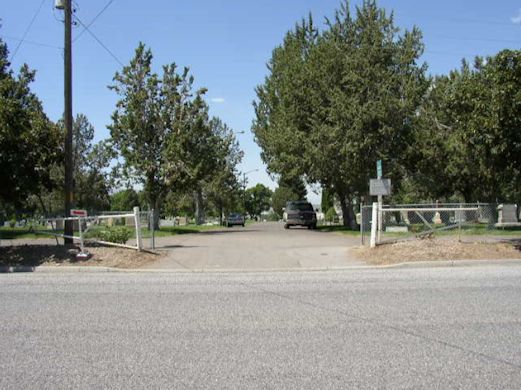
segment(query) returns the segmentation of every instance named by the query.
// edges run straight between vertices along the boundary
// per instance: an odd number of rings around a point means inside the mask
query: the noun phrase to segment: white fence
[[[91,216],[80,216],[56,218],[45,218],[31,219],[28,223],[28,233],[72,239],[74,242],[78,243],[81,249],[80,256],[87,255],[85,248],[85,243],[92,243],[125,248],[132,249],[140,251],[144,250],[143,233],[144,226],[148,229],[151,223],[152,212],[140,212],[139,207],[135,207],[132,212],[122,212]],[[131,244],[114,242],[102,239],[92,230],[101,230],[120,223],[131,229],[127,229],[127,236],[131,231],[134,237]],[[66,235],[63,231],[66,221],[73,223],[73,235]],[[151,247],[154,248],[154,232],[151,228]]]

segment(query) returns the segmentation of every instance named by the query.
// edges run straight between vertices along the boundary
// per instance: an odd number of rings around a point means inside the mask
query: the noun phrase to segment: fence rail
[[[13,230],[2,230],[3,235],[12,234],[12,239],[3,239],[3,245],[18,245],[22,243],[37,244],[39,240],[33,235],[55,237],[58,245],[58,238],[69,238],[79,245],[81,250],[80,255],[87,255],[84,244],[91,243],[133,249],[139,251],[155,248],[155,234],[153,220],[153,211],[141,211],[136,207],[132,212],[124,211],[124,212],[87,216],[60,217],[27,219],[23,221],[24,229],[22,234],[32,236],[34,239],[26,238],[17,239],[19,231],[13,225]],[[73,235],[65,235],[63,229],[66,221],[73,221]],[[119,240],[123,241],[118,243],[118,238],[113,240],[106,238],[116,234],[121,227]]]

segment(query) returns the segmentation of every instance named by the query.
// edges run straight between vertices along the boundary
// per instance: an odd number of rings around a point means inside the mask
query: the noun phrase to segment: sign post
[[[383,196],[391,195],[391,180],[382,177],[383,175],[382,160],[377,160],[376,168],[377,172],[377,179],[370,179],[370,195],[379,197],[378,198],[377,206],[378,212],[373,214],[373,225],[377,227],[377,234],[376,243],[379,243],[381,240],[381,233],[383,226],[383,210],[382,212],[383,204]]]
[[[382,213],[383,199],[383,195],[379,193],[378,198],[378,239],[377,237],[378,244],[381,240],[381,233],[383,224],[382,223],[383,211]],[[377,160],[377,179],[381,180],[382,178],[382,160]]]

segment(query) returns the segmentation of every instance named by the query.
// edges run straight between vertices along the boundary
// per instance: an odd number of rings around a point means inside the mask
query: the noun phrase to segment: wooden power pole
[[[73,164],[72,151],[73,147],[72,116],[72,36],[72,9],[71,0],[65,0],[64,9],[65,18],[64,19],[64,111],[64,122],[66,135],[65,140],[65,206],[65,217],[70,217],[70,213],[73,201]],[[65,221],[64,228],[64,236],[73,236],[73,225],[72,221]],[[70,238],[64,238],[64,244],[72,244],[73,240]]]

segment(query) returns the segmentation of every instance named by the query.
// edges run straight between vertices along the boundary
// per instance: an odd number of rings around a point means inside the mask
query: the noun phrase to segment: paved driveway
[[[333,233],[327,233],[300,228],[284,229],[282,223],[258,223],[241,227],[226,228],[218,231],[212,231],[196,234],[190,234],[158,238],[157,247],[169,250],[169,255],[162,260],[148,266],[148,268],[167,269],[200,270],[239,269],[244,270],[334,268],[361,265],[366,264],[350,257],[348,247],[359,244],[359,238]]]

